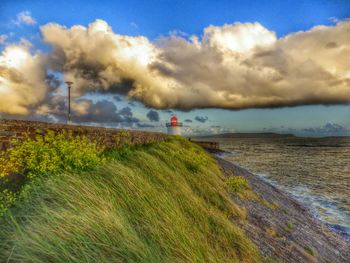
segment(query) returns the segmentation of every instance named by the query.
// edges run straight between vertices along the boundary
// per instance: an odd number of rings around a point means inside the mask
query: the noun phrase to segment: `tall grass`
[[[103,148],[97,146],[96,142],[91,141],[86,137],[82,136],[73,136],[72,132],[63,131],[59,133],[49,130],[44,134],[39,134],[34,138],[27,136],[26,140],[22,141],[13,141],[14,146],[0,155],[0,216],[5,213],[12,206],[21,199],[26,198],[26,196],[31,190],[32,185],[37,184],[39,180],[44,180],[48,177],[57,176],[63,172],[70,172],[79,173],[85,171],[90,171],[99,166],[103,163],[104,159],[102,155]]]
[[[244,219],[244,211],[229,200],[223,177],[215,161],[200,148],[182,139],[175,139],[152,146],[108,151],[104,154],[109,161],[96,171],[85,173],[68,173],[58,177],[51,177],[32,188],[31,197],[12,208],[0,221],[0,262],[160,262],[259,262],[260,258],[256,249],[234,222]]]

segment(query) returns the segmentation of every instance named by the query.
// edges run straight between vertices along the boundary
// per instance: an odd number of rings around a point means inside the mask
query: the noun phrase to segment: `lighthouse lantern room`
[[[166,123],[167,129],[169,135],[181,135],[181,127],[183,126],[181,122],[178,122],[178,118],[175,116],[171,117],[171,118],[169,123]]]

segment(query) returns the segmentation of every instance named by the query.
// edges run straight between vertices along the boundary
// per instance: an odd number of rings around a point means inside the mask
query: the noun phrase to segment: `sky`
[[[0,4],[0,117],[62,122],[66,120],[67,99],[65,81],[73,81],[72,96],[73,120],[78,123],[159,131],[165,131],[165,124],[173,114],[184,123],[183,132],[188,135],[234,132],[270,132],[291,133],[304,136],[350,135],[350,2],[346,0],[286,1],[156,1],[29,1],[3,0]]]

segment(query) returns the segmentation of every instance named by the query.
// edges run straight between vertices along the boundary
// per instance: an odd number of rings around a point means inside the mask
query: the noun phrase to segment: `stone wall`
[[[168,138],[167,134],[152,132],[137,131],[121,129],[86,126],[59,124],[40,122],[13,120],[0,120],[0,150],[5,150],[10,147],[13,139],[22,140],[26,139],[26,134],[33,138],[34,137],[39,134],[44,134],[49,130],[56,132],[61,132],[62,130],[71,131],[74,136],[85,136],[92,140],[97,142],[98,145],[109,147],[117,147],[126,143],[134,145],[141,144],[145,144],[164,141]]]

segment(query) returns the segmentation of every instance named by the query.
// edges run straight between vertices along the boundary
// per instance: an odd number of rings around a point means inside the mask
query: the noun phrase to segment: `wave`
[[[337,197],[330,195],[318,195],[314,193],[308,188],[305,186],[289,187],[278,183],[274,180],[270,179],[268,174],[260,173],[253,173],[261,179],[278,188],[290,194],[297,200],[307,208],[312,215],[323,223],[330,229],[340,235],[350,244],[350,214],[345,211],[340,207],[337,204],[334,200]]]

